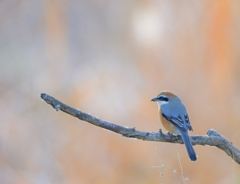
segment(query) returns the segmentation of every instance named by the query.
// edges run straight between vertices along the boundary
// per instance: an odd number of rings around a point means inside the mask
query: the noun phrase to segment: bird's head
[[[158,102],[159,107],[160,106],[168,103],[172,100],[176,98],[178,98],[173,92],[167,91],[163,91],[158,95],[156,96],[158,97],[154,97],[151,101],[155,101]]]

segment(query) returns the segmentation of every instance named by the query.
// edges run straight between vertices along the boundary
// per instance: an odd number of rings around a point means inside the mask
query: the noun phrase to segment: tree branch
[[[67,105],[63,103],[51,96],[44,93],[43,92],[40,96],[44,101],[52,106],[56,111],[60,110],[68,114],[78,118],[81,120],[86,121],[92,124],[106,129],[122,135],[129,138],[135,138],[144,140],[149,141],[155,141],[172,143],[176,143],[183,144],[181,136],[175,136],[169,133],[166,134],[162,133],[161,128],[158,133],[153,133],[141,131],[136,130],[135,128],[131,128],[125,127],[108,122],[91,115],[83,112]],[[204,145],[215,146],[224,151],[228,155],[236,162],[240,165],[240,152],[238,148],[233,144],[216,131],[212,129],[207,132],[207,135],[203,136],[194,135],[190,137],[192,145]]]

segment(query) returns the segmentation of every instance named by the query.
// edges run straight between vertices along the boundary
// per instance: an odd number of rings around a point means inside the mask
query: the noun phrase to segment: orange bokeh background
[[[41,91],[49,94],[69,105],[108,121],[123,126],[134,127],[142,131],[156,132],[162,127],[159,121],[157,110],[157,104],[149,101],[161,91],[167,89],[176,92],[187,108],[194,131],[191,135],[205,135],[209,129],[214,129],[227,138],[240,148],[240,131],[239,127],[240,117],[240,60],[240,1],[234,0],[170,1],[166,0],[114,1],[85,0],[11,1],[1,1],[0,41],[0,80],[1,84],[0,103],[1,114],[0,119],[0,184],[46,184],[50,183],[85,184],[160,183],[181,183],[182,177],[188,178],[185,183],[197,184],[208,183],[240,183],[240,166],[217,147],[201,146],[194,146],[199,159],[193,163],[189,161],[184,145],[143,141],[126,138],[79,120],[61,112],[57,112],[39,98]],[[160,165],[164,165],[161,178]]]

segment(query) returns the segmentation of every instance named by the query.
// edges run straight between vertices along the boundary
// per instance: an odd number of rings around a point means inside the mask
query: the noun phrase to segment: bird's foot
[[[181,135],[170,133],[172,132],[168,132],[167,135],[170,137],[181,137]]]
[[[162,129],[159,129],[159,133],[161,137],[162,134],[163,136]]]

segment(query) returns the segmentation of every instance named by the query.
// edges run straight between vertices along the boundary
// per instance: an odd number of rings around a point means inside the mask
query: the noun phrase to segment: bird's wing
[[[181,129],[185,130],[184,123],[181,117],[179,116],[178,118],[171,116],[169,116],[162,111],[162,116],[167,120],[177,127]]]
[[[192,131],[192,127],[191,127],[188,115],[185,109],[184,112],[182,112],[174,111],[172,108],[171,112],[167,109],[169,108],[164,107],[164,104],[161,108],[162,112],[162,116],[167,120],[177,127],[183,130],[186,130],[186,128],[190,130],[191,131]]]
[[[188,114],[185,114],[184,117],[185,121],[187,126],[190,131],[194,131],[193,130],[191,126],[190,120],[189,119]]]

